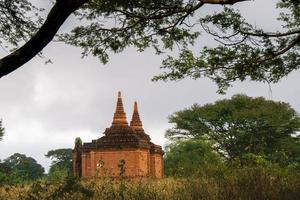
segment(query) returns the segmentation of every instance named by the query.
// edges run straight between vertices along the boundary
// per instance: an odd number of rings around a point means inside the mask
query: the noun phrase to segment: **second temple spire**
[[[142,122],[141,122],[138,110],[138,106],[136,100],[134,103],[134,109],[131,122],[130,121],[130,126],[135,129],[137,130],[139,129],[143,129],[142,126]]]

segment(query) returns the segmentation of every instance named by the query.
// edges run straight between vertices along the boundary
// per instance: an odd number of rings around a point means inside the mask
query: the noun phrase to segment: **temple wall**
[[[82,177],[108,176],[111,177],[119,177],[120,173],[120,169],[118,165],[119,165],[120,160],[125,160],[125,176],[127,177],[148,176],[150,171],[149,165],[150,159],[150,155],[149,150],[143,150],[137,149],[139,150],[129,150],[107,151],[94,151],[83,153],[82,158]],[[103,162],[103,167],[99,166]],[[98,163],[98,167],[97,166]]]
[[[139,167],[141,175],[142,176],[148,176],[150,172],[150,154],[149,150],[145,150],[140,153],[139,163]]]
[[[150,174],[152,177],[161,178],[163,177],[163,159],[161,154],[155,153],[154,154],[150,154]]]
[[[72,155],[72,165],[73,167],[72,168],[73,172],[72,172],[74,176],[79,176],[78,170],[76,165],[77,157],[76,152],[73,152]]]
[[[82,161],[81,165],[82,173],[82,177],[90,177],[91,175],[91,170],[90,155],[90,154],[85,152],[83,153],[82,153],[81,157]]]

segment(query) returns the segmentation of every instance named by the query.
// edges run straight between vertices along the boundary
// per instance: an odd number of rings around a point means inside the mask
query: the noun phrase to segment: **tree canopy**
[[[289,162],[300,161],[300,139],[299,135],[300,125],[300,118],[296,112],[289,104],[281,102],[276,102],[259,97],[253,98],[243,95],[234,95],[231,99],[219,100],[212,104],[207,104],[202,106],[195,104],[191,107],[175,113],[169,117],[169,122],[173,124],[173,128],[169,129],[166,134],[166,137],[173,140],[192,138],[207,140],[213,143],[213,148],[226,158],[230,159],[235,158],[241,158],[247,154],[252,154],[264,156],[271,160],[280,162],[287,161]]]
[[[50,174],[54,172],[56,170],[64,170],[71,174],[72,168],[72,149],[66,148],[68,149],[61,149],[51,150],[45,155],[46,157],[51,159],[52,161],[49,172]]]
[[[202,168],[207,168],[220,163],[221,160],[219,155],[214,151],[211,145],[205,141],[195,139],[197,140],[190,140],[178,141],[174,143],[167,147],[164,161],[165,175],[183,176],[190,175],[195,175]]]
[[[42,20],[39,14],[42,10],[36,7],[28,0],[0,0],[0,40],[1,44],[13,45],[14,51],[0,60],[0,77],[5,76],[23,65],[35,56],[41,53],[42,49],[57,36],[57,40],[82,48],[83,56],[90,55],[99,57],[102,62],[106,64],[110,52],[119,53],[129,46],[133,46],[142,51],[149,47],[155,48],[157,54],[179,47],[180,53],[179,58],[168,57],[161,66],[166,71],[162,74],[157,76],[153,80],[176,80],[188,77],[196,78],[207,77],[218,83],[220,93],[229,86],[232,81],[249,79],[259,81],[276,82],[294,70],[299,68],[300,16],[300,4],[298,0],[278,0],[277,6],[281,11],[278,23],[283,25],[280,29],[270,32],[247,22],[240,13],[233,5],[237,3],[254,3],[246,0],[134,0],[127,1],[117,0],[106,1],[96,0],[56,0],[46,19]],[[205,47],[200,51],[199,56],[195,55],[189,48],[199,37],[203,30],[221,44],[215,48]],[[57,35],[58,30],[72,13],[76,17],[77,21],[70,32]],[[216,12],[204,16],[200,13],[207,4]]]
[[[15,179],[19,179],[20,183],[21,182],[28,180],[35,180],[42,177],[44,173],[44,168],[39,164],[37,162],[34,158],[30,157],[27,157],[26,155],[18,153],[15,153],[3,161],[2,166],[5,166],[6,171],[10,173],[13,173]]]

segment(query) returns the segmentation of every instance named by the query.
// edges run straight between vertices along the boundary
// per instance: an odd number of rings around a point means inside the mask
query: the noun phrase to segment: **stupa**
[[[163,153],[162,147],[151,142],[148,134],[146,134],[143,128],[142,122],[139,115],[137,102],[134,102],[134,109],[130,125],[128,124],[122,101],[121,93],[119,91],[116,108],[111,126],[104,131],[104,136],[98,139],[88,143],[84,143],[81,145],[75,145],[72,156],[73,164],[73,175],[76,176],[85,178],[102,177],[104,176],[109,177],[117,177],[121,176],[130,177],[155,177],[159,178],[163,177]]]

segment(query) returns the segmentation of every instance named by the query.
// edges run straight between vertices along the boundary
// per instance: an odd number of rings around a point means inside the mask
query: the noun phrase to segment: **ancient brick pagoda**
[[[72,160],[73,158],[73,175],[80,177],[89,178],[101,176],[113,177],[117,177],[121,174],[127,177],[163,177],[163,151],[161,147],[150,142],[150,137],[145,133],[139,116],[137,102],[134,103],[134,109],[130,125],[128,125],[122,102],[121,94],[119,91],[116,109],[111,127],[106,129],[104,132],[104,136],[89,143],[83,143],[83,145],[76,145],[73,151]],[[122,169],[125,169],[122,173]]]

